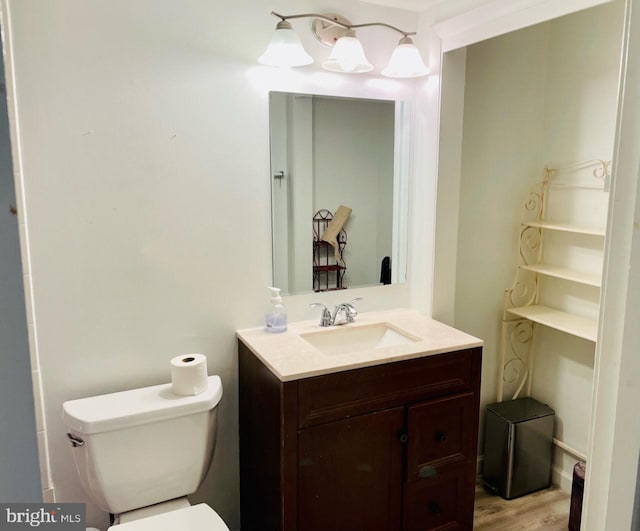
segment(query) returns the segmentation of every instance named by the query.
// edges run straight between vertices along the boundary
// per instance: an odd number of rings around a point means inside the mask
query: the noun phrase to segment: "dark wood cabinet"
[[[401,502],[401,456],[399,434],[403,427],[404,413],[403,408],[393,408],[308,428],[300,431],[298,437],[298,529],[309,531],[326,531],[332,529],[364,529],[371,531],[399,530]]]
[[[414,531],[472,529],[477,443],[481,348],[475,348],[285,382],[281,381],[239,340],[241,512],[241,531]]]

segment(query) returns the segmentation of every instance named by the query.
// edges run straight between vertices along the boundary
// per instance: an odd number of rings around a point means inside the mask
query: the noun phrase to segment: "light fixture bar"
[[[354,29],[373,26],[382,26],[393,30],[405,36],[411,36],[416,35],[416,32],[407,32],[396,27],[382,22],[375,22],[351,25],[342,23],[336,20],[321,14],[309,13],[293,15],[282,15],[272,11],[271,14],[285,21],[290,19],[305,18],[317,18],[346,29]]]
[[[367,23],[351,25],[350,28],[353,29],[364,27],[377,26],[381,26],[386,27],[395,31],[405,36],[415,36],[418,32],[406,32],[394,26],[385,23],[379,22],[370,22],[372,23]]]
[[[355,29],[376,26],[384,27],[403,35],[392,54],[388,64],[380,73],[384,76],[398,78],[413,78],[428,75],[430,70],[424,63],[417,48],[410,37],[416,35],[416,32],[408,32],[384,22],[374,22],[355,24],[340,15],[332,13],[321,14],[308,13],[285,15],[272,11],[272,15],[280,19],[276,27],[276,31],[267,49],[259,59],[260,63],[270,66],[289,67],[303,66],[312,63],[313,59],[303,48],[299,38],[293,31],[289,20],[307,18],[312,18],[312,32],[319,42],[333,49],[330,55],[322,64],[323,68],[330,71],[353,74],[371,72],[374,67],[367,59],[362,45],[356,36]]]

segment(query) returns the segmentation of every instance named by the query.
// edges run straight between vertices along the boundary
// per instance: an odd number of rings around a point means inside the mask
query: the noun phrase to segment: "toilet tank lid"
[[[218,375],[208,376],[208,388],[198,395],[182,396],[174,394],[170,383],[85,398],[64,402],[62,420],[69,429],[80,434],[93,434],[110,431],[211,410],[218,404],[222,396],[222,384]]]

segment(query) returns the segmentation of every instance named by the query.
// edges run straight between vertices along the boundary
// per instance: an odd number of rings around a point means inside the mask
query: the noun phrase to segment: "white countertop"
[[[262,327],[238,330],[236,335],[281,381],[290,381],[315,376],[398,361],[418,358],[431,355],[482,346],[482,340],[420,314],[413,310],[399,309],[387,311],[360,313],[355,322],[341,327],[319,327],[319,319],[290,323],[285,333],[266,333]],[[299,335],[310,333],[328,333],[338,328],[350,328],[373,325],[377,323],[385,323],[406,332],[414,337],[415,341],[405,344],[363,351],[329,355],[323,354]]]

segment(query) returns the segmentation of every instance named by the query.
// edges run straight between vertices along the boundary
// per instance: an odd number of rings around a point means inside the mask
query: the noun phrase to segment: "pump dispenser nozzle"
[[[280,295],[280,288],[274,287],[268,287],[267,289],[271,290],[271,305],[265,315],[265,331],[269,333],[274,333],[285,332],[287,329],[287,315],[285,306],[282,303],[282,298]]]
[[[270,290],[271,290],[271,302],[274,303],[280,303],[282,302],[282,298],[280,295],[281,288],[271,287],[266,288]]]

